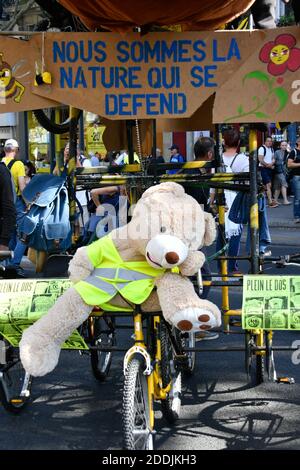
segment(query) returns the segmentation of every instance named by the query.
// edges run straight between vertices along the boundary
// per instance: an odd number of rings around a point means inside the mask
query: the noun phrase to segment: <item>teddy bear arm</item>
[[[68,270],[69,272],[69,277],[71,281],[75,283],[88,277],[94,269],[94,267],[89,258],[87,252],[87,247],[80,247],[77,251],[72,260],[70,261]]]
[[[191,276],[197,273],[198,271],[203,265],[205,261],[205,255],[200,251],[190,251],[187,257],[183,263],[179,266],[180,273],[184,276]]]

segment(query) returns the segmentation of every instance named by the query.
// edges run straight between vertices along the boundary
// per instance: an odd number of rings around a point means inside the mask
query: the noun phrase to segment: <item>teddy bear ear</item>
[[[172,182],[168,182],[164,183],[161,183],[157,185],[153,186],[149,188],[143,193],[142,198],[142,199],[146,199],[147,198],[155,193],[168,193],[173,195],[176,197],[182,197],[185,193],[184,188],[180,185],[176,183]]]
[[[204,246],[208,246],[212,244],[216,237],[216,224],[214,219],[212,215],[206,212],[204,212],[205,224],[205,231],[203,240],[203,244]]]

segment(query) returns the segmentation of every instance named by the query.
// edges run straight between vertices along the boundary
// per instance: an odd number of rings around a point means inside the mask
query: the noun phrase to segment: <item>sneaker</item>
[[[270,249],[266,249],[265,252],[260,252],[260,254],[259,252],[260,256],[264,257],[267,256],[271,256],[272,254],[272,253]]]
[[[288,201],[286,202],[284,202],[283,205],[291,205],[292,203]]]
[[[195,340],[196,342],[201,341],[214,340],[219,338],[219,334],[215,332],[211,331],[200,331],[195,333]]]
[[[273,208],[278,207],[279,204],[274,201],[273,201],[267,205],[269,206],[267,207]]]

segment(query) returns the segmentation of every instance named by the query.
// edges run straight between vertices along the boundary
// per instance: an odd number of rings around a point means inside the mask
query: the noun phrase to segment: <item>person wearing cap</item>
[[[14,139],[7,139],[4,145],[5,158],[3,157],[2,161],[10,171],[15,186],[16,200],[15,204],[17,221],[17,227],[24,214],[26,207],[26,205],[22,197],[22,193],[26,185],[25,175],[26,176],[25,166],[22,161],[18,160],[19,146],[18,142]],[[10,247],[14,252],[12,263],[12,265],[16,270],[17,274],[21,277],[24,273],[20,265],[23,256],[26,250],[26,246],[24,242],[20,240],[16,232],[10,241]]]
[[[184,163],[185,160],[183,156],[180,154],[178,145],[174,144],[168,149],[171,150],[171,154],[170,163]],[[167,174],[171,175],[176,173],[181,170],[179,169],[181,168],[177,169],[167,170]]]

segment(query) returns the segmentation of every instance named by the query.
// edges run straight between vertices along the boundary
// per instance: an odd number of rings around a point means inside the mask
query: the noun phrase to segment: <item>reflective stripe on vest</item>
[[[130,282],[135,281],[147,279],[151,279],[154,277],[139,272],[122,268],[96,268],[90,276],[83,281],[95,287],[100,289],[108,294],[112,296],[116,294],[120,290],[129,284]],[[100,278],[106,278],[110,280],[110,282],[108,282]],[[114,284],[110,283],[113,282]]]
[[[113,269],[115,268],[97,268],[93,270],[93,275],[112,280],[117,278],[118,280],[133,281],[152,278],[154,276],[147,275],[143,273],[137,271],[121,268]]]
[[[88,305],[105,305],[106,310],[110,310],[109,303],[119,292],[128,302],[140,304],[148,298],[155,285],[155,280],[164,274],[166,270],[162,268],[158,269],[151,267],[146,261],[126,261],[122,259],[110,236],[106,236],[87,247],[87,255],[93,266],[95,267],[92,273],[85,279],[75,284],[74,287]],[[115,306],[111,305],[111,309],[117,310]]]

